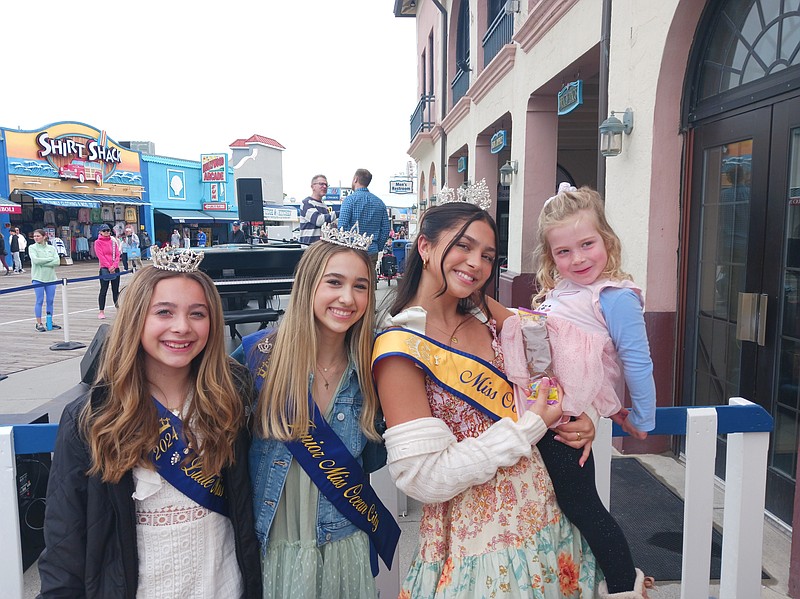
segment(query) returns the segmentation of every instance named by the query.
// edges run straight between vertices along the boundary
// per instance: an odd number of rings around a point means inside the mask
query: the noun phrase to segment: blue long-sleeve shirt
[[[339,229],[350,230],[358,221],[360,232],[373,235],[373,239],[367,253],[377,254],[384,246],[389,236],[390,225],[386,207],[382,200],[370,192],[366,187],[357,189],[344,200],[341,207],[338,224]]]
[[[656,391],[653,376],[653,365],[650,353],[643,313],[639,296],[629,289],[615,288],[607,288],[600,293],[599,301],[609,332],[622,364],[626,385],[630,393],[632,406],[629,417],[631,424],[639,430],[645,432],[651,431],[655,426]]]

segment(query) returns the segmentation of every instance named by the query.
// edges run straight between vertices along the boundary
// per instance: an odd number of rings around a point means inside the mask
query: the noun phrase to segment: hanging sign
[[[557,113],[559,116],[566,115],[578,107],[583,103],[582,90],[583,83],[581,79],[566,85],[562,89],[558,94],[558,109]]]
[[[409,179],[391,179],[390,182],[390,193],[397,194],[409,194],[413,193],[413,180]]]
[[[506,130],[500,130],[495,133],[492,137],[490,143],[490,151],[492,154],[496,154],[503,150],[506,146],[507,138]]]
[[[227,154],[201,154],[201,168],[202,176],[201,180],[203,183],[210,182],[216,182],[225,181],[227,168]]]
[[[467,157],[465,156],[461,156],[463,157],[459,157],[457,164],[457,172],[461,173],[466,171],[467,169]]]

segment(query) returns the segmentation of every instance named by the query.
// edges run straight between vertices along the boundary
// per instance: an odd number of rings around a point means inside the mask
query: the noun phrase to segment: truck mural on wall
[[[63,179],[77,179],[81,184],[88,180],[94,180],[97,185],[102,185],[103,179],[103,167],[98,163],[79,160],[73,160],[69,163],[65,164],[59,168],[59,177]]]

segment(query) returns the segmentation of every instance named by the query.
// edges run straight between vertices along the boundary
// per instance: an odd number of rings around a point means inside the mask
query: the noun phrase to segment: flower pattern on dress
[[[506,597],[529,597],[536,599],[592,597],[600,575],[588,546],[571,523],[561,516],[551,482],[538,452],[535,448],[530,459],[522,458],[513,466],[499,469],[494,477],[486,483],[469,488],[449,501],[423,506],[418,553],[405,580],[399,599]],[[480,435],[492,425],[492,420],[462,400],[450,394],[426,376],[426,390],[432,415],[443,420],[459,441]],[[486,324],[491,332],[495,358],[491,363],[500,370],[504,369],[503,356],[496,334],[494,320]]]
[[[577,591],[579,574],[578,569],[571,554],[561,553],[558,558],[559,582],[561,591],[566,597]]]

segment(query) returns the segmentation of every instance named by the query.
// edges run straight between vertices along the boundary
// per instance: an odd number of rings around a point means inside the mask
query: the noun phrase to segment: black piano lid
[[[234,244],[220,245],[209,248],[191,248],[204,253],[204,258],[200,265],[200,269],[215,280],[227,278],[241,278],[292,277],[305,248],[302,244],[286,242],[254,245]]]

